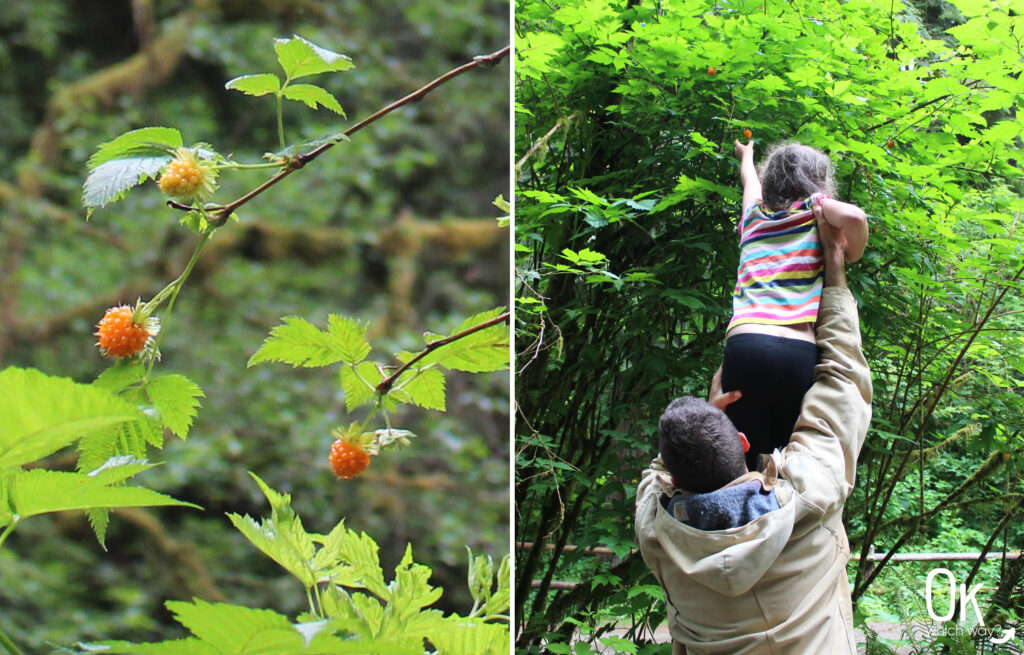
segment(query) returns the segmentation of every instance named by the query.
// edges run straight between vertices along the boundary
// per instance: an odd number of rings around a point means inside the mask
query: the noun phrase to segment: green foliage
[[[155,176],[172,158],[172,150],[183,145],[181,134],[175,128],[149,127],[131,131],[101,145],[88,161],[90,173],[84,184],[82,203],[90,211],[123,198],[128,190]]]
[[[354,319],[332,314],[328,318],[328,328],[324,332],[301,317],[285,317],[248,362],[249,366],[265,362],[282,362],[297,367],[320,367],[342,362],[339,378],[348,412],[376,399],[372,412],[365,420],[347,431],[356,436],[378,411],[394,412],[398,404],[411,404],[444,412],[446,408],[444,373],[437,368],[476,373],[507,369],[510,357],[507,329],[504,325],[503,308],[497,308],[468,317],[448,335],[424,334],[425,349],[418,353],[403,351],[395,356],[403,364],[397,371],[386,376],[386,365],[372,361],[364,361],[372,349],[366,338],[367,327]]]
[[[279,133],[282,149],[285,143],[283,130],[281,98],[300,102],[315,110],[320,105],[345,118],[345,113],[337,99],[324,88],[310,84],[290,84],[295,79],[327,72],[339,72],[351,69],[354,65],[349,57],[320,47],[297,35],[289,39],[276,39],[274,46],[278,61],[285,74],[283,83],[275,74],[265,73],[239,76],[227,82],[224,88],[233,89],[254,96],[273,94],[277,99]]]
[[[287,655],[298,652],[324,655],[366,653],[422,655],[427,641],[439,655],[502,655],[508,647],[509,557],[502,559],[495,584],[492,560],[488,557],[470,557],[468,580],[475,606],[468,616],[448,615],[428,607],[439,599],[443,591],[428,585],[432,570],[413,561],[411,545],[407,547],[391,582],[385,581],[376,542],[366,534],[348,530],[343,519],[327,535],[307,532],[291,506],[291,496],[273,490],[257,476],[251,474],[271,505],[271,516],[259,522],[248,516],[228,515],[233,524],[259,549],[297,578],[305,589],[311,608],[294,623],[278,612],[221,603],[167,601],[166,606],[194,637],[140,645],[117,641],[81,645],[81,652],[124,653],[192,653],[216,655]]]
[[[146,420],[145,415],[140,410],[107,391],[74,382],[65,378],[49,376],[37,370],[9,367],[0,372],[0,467],[20,466],[45,457],[67,446],[86,435],[127,422]]]
[[[301,317],[283,317],[283,324],[274,328],[262,346],[248,361],[248,367],[263,362],[281,362],[297,367],[320,367],[342,362],[348,364],[358,363],[368,355],[371,349],[366,337],[367,326],[347,317],[333,314],[328,317],[328,330],[322,331]]]
[[[921,23],[915,4],[713,2],[517,2],[517,350],[519,354],[516,493],[519,539],[535,544],[517,562],[517,614],[523,623],[522,647],[536,645],[551,631],[570,632],[573,620],[599,612],[609,596],[570,603],[571,594],[531,588],[533,580],[573,579],[575,561],[568,553],[546,554],[548,543],[618,547],[631,542],[632,493],[639,471],[656,453],[656,419],[672,397],[704,394],[720,359],[737,267],[738,169],[731,144],[750,128],[759,160],[770,143],[793,139],[828,152],[835,163],[838,195],[868,213],[871,235],[864,259],[848,268],[849,285],[859,302],[864,348],[874,375],[874,418],[846,514],[854,549],[919,549],[944,532],[952,535],[961,516],[985,533],[973,546],[1020,547],[1022,534],[1012,526],[1019,508],[997,498],[1022,491],[1017,459],[1024,444],[1024,401],[1018,391],[1024,375],[1020,283],[1024,267],[1019,221],[1024,209],[1020,162],[1022,126],[1016,114],[1024,66],[1012,35],[1022,20],[1005,9],[969,2],[942,3],[945,27]],[[865,558],[854,570],[854,598],[868,594],[875,573]],[[606,566],[584,571],[584,582],[600,580]]]

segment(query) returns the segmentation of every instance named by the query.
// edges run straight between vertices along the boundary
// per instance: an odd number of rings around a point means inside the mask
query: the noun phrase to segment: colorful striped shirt
[[[811,204],[816,195],[797,202],[788,210],[767,214],[760,200],[747,207],[737,227],[740,238],[740,258],[733,300],[734,313],[727,329],[743,324],[761,324],[784,325],[815,322],[822,290],[824,262],[815,219]]]

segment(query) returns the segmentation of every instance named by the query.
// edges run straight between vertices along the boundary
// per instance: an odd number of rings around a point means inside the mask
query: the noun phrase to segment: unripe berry
[[[207,163],[199,161],[193,151],[185,148],[179,148],[176,153],[176,158],[167,165],[158,181],[158,185],[162,192],[174,198],[190,200],[201,194],[209,194],[214,190],[215,172]]]
[[[156,331],[152,326],[148,326],[144,323],[136,323],[134,319],[135,310],[131,307],[123,305],[108,309],[98,324],[95,334],[98,338],[97,344],[103,354],[111,357],[122,358],[131,356],[143,351]]]

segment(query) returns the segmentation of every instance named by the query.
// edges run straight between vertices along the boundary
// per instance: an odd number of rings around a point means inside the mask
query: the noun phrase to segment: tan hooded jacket
[[[819,655],[856,653],[852,623],[852,607],[846,567],[849,557],[848,540],[841,519],[844,503],[854,486],[856,461],[870,421],[872,392],[870,374],[862,352],[856,304],[847,288],[825,287],[818,316],[817,337],[820,355],[812,386],[804,398],[801,413],[788,446],[773,453],[764,471],[749,473],[726,486],[757,480],[767,489],[774,488],[780,507],[740,526],[715,531],[703,531],[680,522],[662,504],[677,491],[659,458],[644,473],[637,492],[636,532],[642,556],[665,590],[670,628],[676,652],[691,655]]]

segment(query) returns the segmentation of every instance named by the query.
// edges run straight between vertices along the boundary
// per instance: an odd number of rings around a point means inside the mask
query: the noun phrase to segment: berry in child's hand
[[[144,324],[134,322],[134,311],[132,307],[122,305],[108,309],[98,324],[95,334],[98,338],[97,345],[104,354],[111,357],[122,358],[134,355],[142,351],[153,335]]]
[[[338,439],[333,443],[330,454],[329,461],[336,476],[342,479],[349,480],[359,475],[369,466],[370,456],[359,444],[343,439]]]

